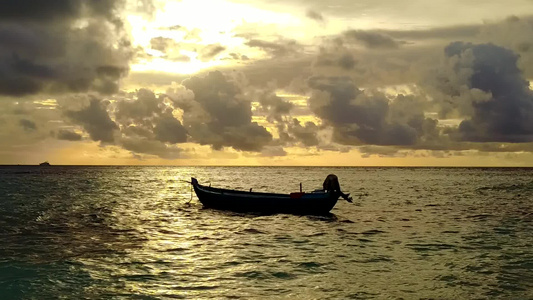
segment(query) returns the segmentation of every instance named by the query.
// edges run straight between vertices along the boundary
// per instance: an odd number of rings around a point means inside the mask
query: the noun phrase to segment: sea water
[[[533,299],[533,169],[523,168],[341,168],[273,167],[52,167],[0,166],[0,299],[225,299],[276,298],[299,299]],[[328,216],[263,215],[226,212],[202,208],[187,182],[193,175],[203,184],[245,190],[280,192],[298,191],[301,182],[305,192],[320,188],[323,180],[330,173],[338,175],[343,190],[351,192],[355,203],[340,200]]]

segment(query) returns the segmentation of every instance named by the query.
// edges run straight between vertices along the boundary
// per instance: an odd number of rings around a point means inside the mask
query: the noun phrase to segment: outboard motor
[[[323,183],[323,190],[329,192],[334,192],[338,193],[341,197],[349,202],[351,202],[352,198],[348,196],[350,195],[342,192],[340,186],[337,176],[333,174],[329,174]]]

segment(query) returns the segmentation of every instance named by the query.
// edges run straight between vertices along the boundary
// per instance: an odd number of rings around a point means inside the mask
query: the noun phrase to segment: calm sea
[[[0,299],[213,299],[287,298],[292,299],[533,299],[533,169],[523,168],[324,168],[290,167],[0,167]],[[320,188],[323,180],[330,172],[338,175],[342,189],[352,192],[354,203],[339,201],[329,217],[240,214],[203,209],[185,181],[195,176],[203,183],[246,190],[287,192],[298,191],[300,181],[305,192]]]

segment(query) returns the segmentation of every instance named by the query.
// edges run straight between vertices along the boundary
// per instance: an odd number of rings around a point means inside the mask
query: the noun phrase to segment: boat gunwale
[[[193,186],[199,189],[204,192],[215,193],[226,195],[235,194],[239,196],[255,196],[260,197],[265,196],[272,197],[287,198],[291,198],[291,194],[298,194],[301,192],[289,193],[285,194],[281,193],[256,192],[229,189],[212,187],[208,186],[202,185],[196,181],[196,182],[192,181]],[[323,198],[329,197],[329,193],[308,193],[302,192],[303,195],[320,195],[325,197]]]

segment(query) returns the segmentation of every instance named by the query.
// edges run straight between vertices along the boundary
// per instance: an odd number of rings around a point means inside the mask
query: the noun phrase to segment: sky
[[[382,0],[191,0],[173,1],[151,0],[6,0],[0,12],[0,164],[37,164],[44,161],[57,165],[238,165],[309,166],[533,166],[533,0],[414,0],[410,1]]]

